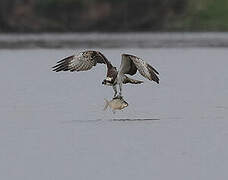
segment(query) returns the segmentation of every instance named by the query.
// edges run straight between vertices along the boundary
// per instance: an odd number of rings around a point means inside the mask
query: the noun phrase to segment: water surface
[[[98,65],[89,72],[75,73],[56,73],[51,71],[51,67],[60,59],[82,49],[61,49],[0,50],[1,83],[0,106],[1,119],[0,124],[0,159],[1,179],[39,180],[52,179],[58,180],[67,179],[114,179],[166,179],[170,178],[190,180],[195,179],[227,179],[227,173],[228,159],[227,155],[228,147],[227,143],[228,133],[228,75],[227,71],[228,63],[227,59],[228,53],[227,49],[217,48],[161,48],[153,49],[123,48],[121,49],[100,49],[115,65],[120,66],[120,53],[130,53],[144,58],[160,72],[160,84],[152,83],[146,80],[143,85],[132,85],[124,86],[123,92],[125,100],[130,104],[127,108],[113,115],[111,110],[103,112],[104,98],[110,99],[113,95],[113,90],[109,87],[105,87],[101,83],[106,73],[104,65]],[[135,77],[142,80],[141,76]]]

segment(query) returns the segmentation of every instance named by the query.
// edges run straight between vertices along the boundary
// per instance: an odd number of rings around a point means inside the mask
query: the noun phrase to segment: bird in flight
[[[106,77],[102,82],[102,84],[110,86],[112,86],[114,91],[114,97],[116,97],[117,95],[117,84],[119,87],[119,95],[117,96],[122,96],[122,84],[128,84],[126,83],[136,84],[140,84],[144,82],[142,81],[133,79],[127,76],[126,74],[130,75],[134,75],[138,72],[144,77],[159,84],[158,71],[150,65],[145,61],[133,55],[126,54],[122,54],[122,58],[121,63],[119,70],[111,64],[111,63],[102,53],[98,51],[89,50],[87,51],[83,51],[78,54],[67,57],[59,61],[58,61],[56,65],[52,67],[54,72],[67,71],[73,72],[76,71],[85,71],[89,70],[94,66],[98,64],[105,64],[107,68],[107,73]]]

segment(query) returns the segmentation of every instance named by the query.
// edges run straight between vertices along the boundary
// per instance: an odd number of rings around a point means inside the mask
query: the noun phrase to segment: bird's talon
[[[118,97],[116,98],[122,99],[124,97],[120,94],[116,96]]]

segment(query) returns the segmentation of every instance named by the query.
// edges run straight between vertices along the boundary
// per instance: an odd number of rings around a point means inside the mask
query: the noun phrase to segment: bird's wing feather
[[[150,65],[145,61],[140,58],[137,57],[132,55],[126,54],[122,54],[122,59],[119,73],[134,75],[135,73],[136,75],[137,69],[141,75],[148,79],[152,81],[152,80],[158,83],[159,83],[159,79],[157,75],[159,74],[157,70],[156,70]]]
[[[112,65],[103,54],[98,51],[86,51],[79,53],[79,54],[67,57],[59,61],[58,61],[56,65],[52,67],[54,69],[52,70],[57,72],[61,71],[72,71],[70,72],[77,71],[85,71],[89,70],[98,63],[105,64],[108,66],[112,66]]]
[[[144,82],[142,81],[133,79],[128,77],[129,76],[124,75],[122,81],[123,84],[131,83],[132,84],[140,84]]]
[[[130,58],[130,56],[125,55],[127,54],[122,54],[122,58],[120,67],[119,72],[124,73],[122,74],[127,74],[132,75],[136,74],[137,70],[137,68],[134,63]]]

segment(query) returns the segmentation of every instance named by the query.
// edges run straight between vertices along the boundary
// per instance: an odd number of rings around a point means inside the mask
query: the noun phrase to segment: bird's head
[[[109,77],[108,77],[102,81],[102,84],[107,85],[108,85],[112,86],[113,84],[113,78]]]
[[[105,78],[102,82],[103,85],[106,85],[107,81],[106,83],[106,79]]]

